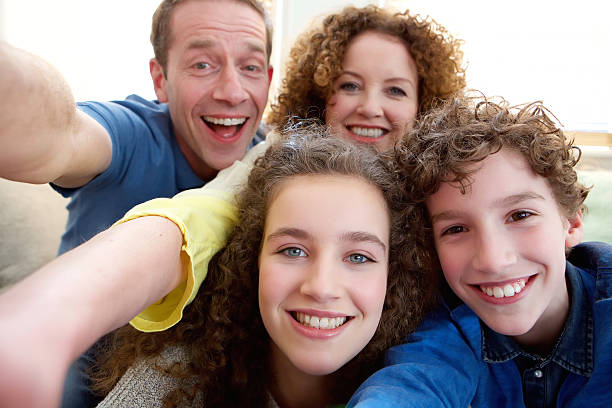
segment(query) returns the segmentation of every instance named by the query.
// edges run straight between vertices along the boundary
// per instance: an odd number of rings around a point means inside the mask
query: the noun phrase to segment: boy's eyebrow
[[[382,250],[386,252],[387,247],[377,235],[363,231],[350,231],[342,234],[339,238],[340,241],[367,242],[380,246]],[[311,238],[311,234],[304,230],[297,228],[279,228],[279,229],[271,233],[266,237],[266,241],[284,236],[289,236],[302,239],[306,239]]]
[[[524,201],[533,199],[540,200],[546,200],[543,196],[534,192],[527,191],[516,194],[513,194],[495,201],[492,203],[496,206],[504,207],[518,204]],[[460,212],[453,210],[447,210],[430,216],[432,224],[436,222],[451,219],[456,218],[460,216]]]
[[[514,205],[524,201],[533,199],[542,200],[546,200],[543,196],[534,192],[528,191],[516,194],[508,196],[494,202],[497,205]]]

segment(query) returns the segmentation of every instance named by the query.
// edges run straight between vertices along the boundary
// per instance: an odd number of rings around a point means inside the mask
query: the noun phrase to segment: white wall
[[[399,4],[402,8],[409,7],[412,12],[432,16],[457,37],[465,40],[464,49],[468,65],[467,76],[469,86],[482,90],[487,94],[501,95],[516,103],[542,99],[559,117],[568,129],[612,132],[612,31],[605,0],[517,0],[507,1],[477,0],[372,0],[379,5]],[[154,95],[148,71],[148,62],[153,53],[148,39],[151,17],[160,0],[53,0],[0,0],[0,36],[13,44],[45,57],[62,71],[72,86],[77,99],[121,99],[131,93],[138,93],[151,99]],[[276,84],[282,73],[280,60],[296,36],[312,18],[338,9],[347,4],[364,5],[368,0],[277,0],[272,15],[277,17],[274,58]]]
[[[149,40],[151,17],[160,0],[106,0],[102,1],[82,0],[0,0],[0,37],[13,45],[44,57],[61,71],[70,84],[77,100],[103,100],[122,99],[133,92],[149,98],[155,98],[148,70],[148,61],[154,55]]]

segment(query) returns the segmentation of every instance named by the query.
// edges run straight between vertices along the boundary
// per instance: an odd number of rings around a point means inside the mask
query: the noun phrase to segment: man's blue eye
[[[195,68],[200,69],[206,69],[210,67],[210,64],[204,62],[200,62],[195,64]]]

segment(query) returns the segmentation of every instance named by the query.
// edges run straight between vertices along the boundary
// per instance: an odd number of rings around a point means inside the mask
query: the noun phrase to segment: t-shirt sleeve
[[[65,188],[52,184],[50,185],[64,197],[70,197],[77,191],[84,188],[91,189],[99,189],[120,178],[126,171],[134,154],[138,147],[142,147],[141,141],[144,135],[150,138],[150,131],[140,116],[116,103],[108,102],[78,102],[78,108],[95,120],[106,129],[111,140],[112,148],[112,159],[107,169],[98,175],[84,186],[77,188]]]
[[[182,232],[183,242],[180,256],[183,272],[187,279],[176,288],[157,302],[144,310],[129,323],[142,332],[162,331],[181,321],[184,308],[192,301],[206,276],[210,259],[225,245],[230,234],[238,221],[238,217],[232,194],[221,190],[202,189],[202,195],[194,194],[178,196],[171,199],[165,198],[155,199],[139,205],[130,210],[117,224],[145,216],[162,216],[174,222]]]

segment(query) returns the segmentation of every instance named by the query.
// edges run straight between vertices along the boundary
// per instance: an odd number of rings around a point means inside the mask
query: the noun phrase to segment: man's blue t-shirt
[[[108,168],[85,185],[79,188],[63,188],[52,185],[62,196],[72,198],[67,207],[69,212],[66,230],[62,237],[58,253],[63,253],[79,245],[109,227],[135,205],[159,197],[171,197],[184,190],[200,187],[205,183],[193,171],[187,162],[176,141],[167,104],[146,100],[134,94],[122,101],[106,102],[83,102],[78,104],[79,108],[98,122],[107,130],[112,142],[112,160]]]

